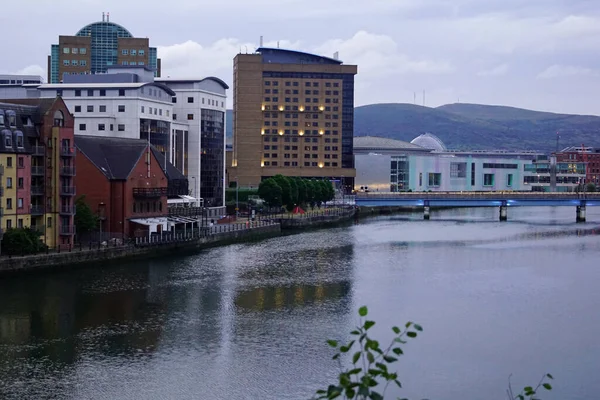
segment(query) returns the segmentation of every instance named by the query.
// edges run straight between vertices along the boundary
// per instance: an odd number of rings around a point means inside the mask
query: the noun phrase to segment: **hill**
[[[596,116],[563,114],[535,111],[511,107],[470,104],[450,104],[434,108],[424,107],[411,104],[374,104],[355,108],[355,136],[373,135],[409,141],[420,134],[430,132],[438,136],[448,148],[461,149],[530,149],[546,151],[553,151],[556,147],[556,132],[560,133],[560,148],[584,144],[592,146],[600,147],[600,117]],[[231,137],[232,121],[232,114],[230,109],[227,114],[227,134]]]

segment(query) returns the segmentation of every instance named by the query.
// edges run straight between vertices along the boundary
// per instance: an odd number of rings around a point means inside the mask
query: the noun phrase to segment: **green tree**
[[[330,399],[383,400],[387,389],[391,383],[403,388],[397,373],[391,371],[392,364],[398,361],[404,353],[403,347],[410,339],[416,338],[423,330],[421,326],[412,322],[406,323],[402,328],[395,326],[391,328],[395,336],[387,347],[381,347],[379,342],[369,335],[369,330],[375,325],[375,321],[367,320],[368,311],[367,306],[359,307],[360,325],[350,332],[352,339],[344,345],[335,340],[327,340],[327,344],[337,350],[332,359],[337,360],[341,371],[336,382],[323,389],[317,390],[315,399]],[[510,400],[539,399],[538,389],[552,390],[552,387],[548,381],[554,378],[549,374],[545,374],[536,387],[527,386],[519,393],[515,395],[509,382],[507,393]],[[349,369],[342,366],[342,358],[346,358],[351,365]]]
[[[273,177],[276,183],[280,186],[282,195],[282,204],[288,206],[292,201],[292,192],[289,178],[280,174]]]
[[[98,227],[98,216],[94,213],[85,200],[85,194],[75,200],[76,214],[74,220],[75,225],[77,234],[80,235],[91,233],[96,231]]]
[[[586,191],[589,192],[596,192],[596,186],[595,184],[590,182],[590,183],[587,184]]]
[[[305,180],[301,178],[296,178],[295,181],[296,181],[296,185],[298,189],[298,204],[302,204],[303,205],[307,203],[307,189],[306,180]]]
[[[296,179],[294,178],[288,178],[288,182],[290,183],[290,200],[286,205],[287,210],[291,212],[298,203],[299,192]]]
[[[260,183],[258,190],[258,195],[271,207],[281,207],[282,203],[282,188],[278,184],[273,178],[268,178]]]
[[[307,180],[305,181],[306,191],[306,197],[307,205],[308,203],[313,210],[314,210],[317,199],[317,186],[316,181],[312,180]]]
[[[40,239],[41,232],[28,227],[26,228],[10,228],[4,232],[2,240],[2,253],[10,255],[33,254],[38,253],[46,249],[46,247]]]

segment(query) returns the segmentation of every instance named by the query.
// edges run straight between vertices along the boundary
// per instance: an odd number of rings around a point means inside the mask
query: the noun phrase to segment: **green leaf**
[[[421,326],[417,324],[414,324],[414,328],[418,331],[422,331],[423,330]]]
[[[405,344],[407,343],[407,342],[399,337],[397,338],[396,339],[395,337],[394,342]]]
[[[328,393],[326,391],[321,389],[322,390],[317,390],[316,394],[324,394]]]
[[[373,321],[372,321],[369,320],[365,321],[364,325],[364,329],[367,330],[371,328],[371,327],[375,325],[375,322]]]
[[[397,326],[393,326],[395,327],[392,327],[393,332],[396,334],[400,334],[401,330]]]
[[[394,381],[399,388],[402,388],[401,382],[400,381],[396,379],[395,381],[394,379]]]
[[[528,386],[524,388],[524,391],[527,392],[529,391],[533,391],[533,388],[530,386]]]
[[[544,383],[543,386],[546,390],[552,390],[552,388],[551,384],[547,383]]]
[[[335,348],[337,347],[338,343],[337,341],[333,340],[327,340],[327,344],[332,347]]]
[[[373,400],[384,400],[383,396],[380,394],[374,391],[372,391],[369,396],[370,399]]]
[[[554,379],[552,375],[548,373],[548,374],[545,375],[550,379]]]
[[[332,358],[332,360],[337,360],[339,358],[340,354],[341,353],[339,353],[335,354]]]
[[[373,353],[369,352],[367,352],[367,361],[368,359],[369,363],[373,363],[374,361],[374,357]]]
[[[406,335],[411,338],[413,338],[417,337],[417,333],[415,332],[410,331],[412,332],[407,332]]]
[[[362,396],[368,396],[369,394],[369,390],[367,386],[361,386],[358,391],[358,394]]]
[[[356,391],[352,388],[347,388],[346,391],[346,397],[350,399],[353,399],[355,397]]]
[[[398,361],[398,359],[394,357],[388,356],[383,356],[383,358],[386,362],[390,363]]]
[[[354,353],[352,360],[353,364],[356,364],[360,358],[361,354],[361,351],[356,351],[358,352]]]
[[[402,349],[398,347],[395,348],[394,347],[392,351],[397,355],[402,355],[403,353]]]
[[[346,373],[349,375],[352,375],[360,373],[362,370],[362,368],[356,368],[354,369],[350,370]]]
[[[405,325],[406,328],[409,328],[412,324],[412,322],[407,322]]]
[[[366,306],[363,306],[359,308],[359,316],[364,317],[368,314],[368,310]]]
[[[341,353],[347,353],[349,351],[349,347],[347,346],[341,346],[340,349],[339,349]]]
[[[382,371],[387,372],[388,370],[387,366],[385,364],[379,363],[375,363],[375,366],[382,370]]]
[[[358,330],[354,330],[350,332],[352,335],[360,335],[360,332]]]

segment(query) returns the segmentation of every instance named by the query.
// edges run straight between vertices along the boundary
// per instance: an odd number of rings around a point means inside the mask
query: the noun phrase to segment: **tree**
[[[296,185],[298,189],[298,204],[302,204],[302,205],[307,203],[307,189],[306,180],[300,178],[296,178],[295,181],[296,181]]]
[[[10,228],[6,230],[2,239],[2,253],[11,255],[32,254],[38,253],[46,249],[46,247],[40,239],[41,232],[28,227],[26,228]]]
[[[258,190],[258,195],[271,207],[281,207],[282,203],[282,188],[278,184],[273,178],[268,178],[260,183]]]
[[[412,322],[406,323],[402,328],[395,326],[391,328],[395,336],[387,347],[382,348],[378,341],[369,336],[369,329],[375,325],[375,321],[366,320],[368,313],[367,306],[359,307],[360,325],[350,332],[352,339],[348,344],[340,344],[335,340],[327,340],[327,344],[337,350],[333,357],[338,363],[341,371],[336,382],[328,385],[327,389],[316,390],[316,399],[330,399],[383,400],[389,384],[394,384],[401,388],[402,386],[397,373],[389,370],[393,363],[397,362],[404,352],[402,348],[410,339],[417,337],[419,332],[423,331],[421,326]],[[543,388],[550,391],[552,387],[548,381],[553,379],[552,375],[545,374],[536,387],[526,386],[517,396],[513,393],[510,383],[507,392],[510,400],[538,399],[538,389]],[[351,356],[351,368],[343,369],[341,357]]]
[[[288,211],[292,211],[294,208],[298,203],[298,185],[297,187],[296,179],[292,178],[287,178],[290,185],[290,200],[286,205],[286,207]]]
[[[76,212],[75,216],[74,221],[76,227],[76,231],[78,235],[82,235],[90,233],[95,232],[98,227],[98,216],[94,213],[85,200],[85,195],[81,195],[75,202]]]
[[[282,205],[289,205],[292,201],[292,192],[289,178],[280,174],[273,177],[275,181],[280,187],[282,191]]]
[[[587,184],[586,191],[589,192],[596,192],[596,188],[595,184],[590,182],[590,183]]]

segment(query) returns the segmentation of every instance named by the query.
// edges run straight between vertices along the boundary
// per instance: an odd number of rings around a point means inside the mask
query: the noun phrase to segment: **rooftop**
[[[343,62],[340,60],[336,59],[314,54],[295,50],[282,49],[278,48],[259,47],[255,52],[263,55],[263,63],[303,64],[335,64],[339,65]]]
[[[146,86],[156,86],[166,91],[170,96],[175,96],[175,92],[167,86],[159,83],[153,82],[118,83],[87,83],[83,82],[81,83],[67,83],[45,84],[37,86],[38,89],[43,90],[77,89],[137,89]]]
[[[171,77],[163,78],[155,78],[155,82],[172,83],[200,83],[207,80],[211,80],[219,84],[225,89],[229,89],[229,86],[222,79],[212,76],[202,78],[169,78]]]
[[[423,152],[428,152],[431,151],[418,145],[403,141],[394,139],[371,136],[359,136],[354,138],[354,144],[353,146],[355,150],[409,150]]]
[[[411,141],[411,143],[435,151],[446,151],[447,149],[444,143],[436,136],[430,133],[424,133]]]

